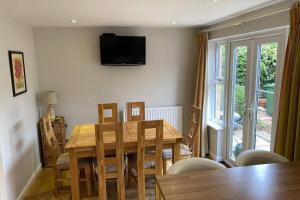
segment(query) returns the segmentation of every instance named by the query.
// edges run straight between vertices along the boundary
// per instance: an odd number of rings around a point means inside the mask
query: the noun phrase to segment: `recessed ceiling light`
[[[170,22],[174,25],[178,22],[175,21]]]
[[[77,20],[75,19],[73,19],[69,21],[72,23],[75,24],[77,23]]]
[[[214,2],[218,2],[220,0],[211,0]]]

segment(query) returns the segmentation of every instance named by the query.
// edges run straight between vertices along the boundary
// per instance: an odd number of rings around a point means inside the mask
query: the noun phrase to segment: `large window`
[[[224,120],[224,98],[225,82],[225,78],[226,54],[225,50],[226,52],[225,44],[217,44],[216,46],[215,69],[214,80],[214,84],[213,88],[214,92],[213,96],[214,100],[213,115],[213,121],[214,121],[220,124],[223,124]]]

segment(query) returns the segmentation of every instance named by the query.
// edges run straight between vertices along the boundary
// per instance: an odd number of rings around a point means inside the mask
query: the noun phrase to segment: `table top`
[[[65,147],[66,150],[74,149],[89,148],[93,147],[94,148],[96,144],[95,139],[95,129],[94,124],[86,124],[84,125],[76,125],[72,133],[71,137],[68,141]],[[124,146],[132,146],[137,145],[137,122],[124,122],[123,125],[123,138]],[[164,120],[163,136],[164,144],[171,143],[175,143],[183,139],[182,135],[174,128],[168,123]],[[113,132],[106,132],[104,136],[104,143],[108,146],[115,143],[115,136]],[[146,140],[150,140],[155,138],[155,129],[147,129],[146,132]]]
[[[178,175],[170,175],[160,176],[156,178],[160,189],[165,200],[171,200],[195,199],[199,200],[203,199],[208,200],[259,200],[275,200],[279,199],[298,200],[300,199],[300,162],[294,162],[290,163],[269,164],[244,167],[239,167],[227,169],[214,170],[194,172]]]

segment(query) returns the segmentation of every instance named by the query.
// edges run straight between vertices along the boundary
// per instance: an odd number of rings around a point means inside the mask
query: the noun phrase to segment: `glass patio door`
[[[230,68],[228,76],[229,82],[228,113],[227,130],[227,160],[233,163],[238,155],[244,150],[249,149],[272,150],[272,142],[274,139],[277,117],[278,99],[280,88],[280,84],[281,71],[283,63],[283,36],[270,36],[263,38],[231,42],[230,64]]]
[[[247,40],[246,41],[232,42],[231,45],[231,62],[230,66],[231,68],[230,72],[229,101],[228,124],[229,135],[227,149],[229,161],[234,161],[236,156],[241,153],[244,148],[247,141],[247,132],[249,119],[247,113],[247,107],[250,103],[249,101],[250,97],[249,92],[250,91],[249,84],[250,80],[251,52],[251,41]]]
[[[253,45],[254,47],[255,65],[252,72],[254,75],[252,81],[254,85],[252,92],[253,100],[253,120],[250,129],[252,138],[250,139],[252,140],[250,148],[254,149],[271,151],[273,147],[273,143],[276,130],[277,113],[278,105],[278,99],[280,90],[281,76],[281,71],[283,63],[283,38],[279,36],[273,36],[254,40]]]

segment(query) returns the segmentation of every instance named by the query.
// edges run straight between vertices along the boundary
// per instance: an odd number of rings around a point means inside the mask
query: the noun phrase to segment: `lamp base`
[[[49,103],[48,108],[47,114],[50,115],[50,119],[53,120],[54,120],[56,116],[55,117],[55,112],[53,107],[51,103],[50,105]]]

